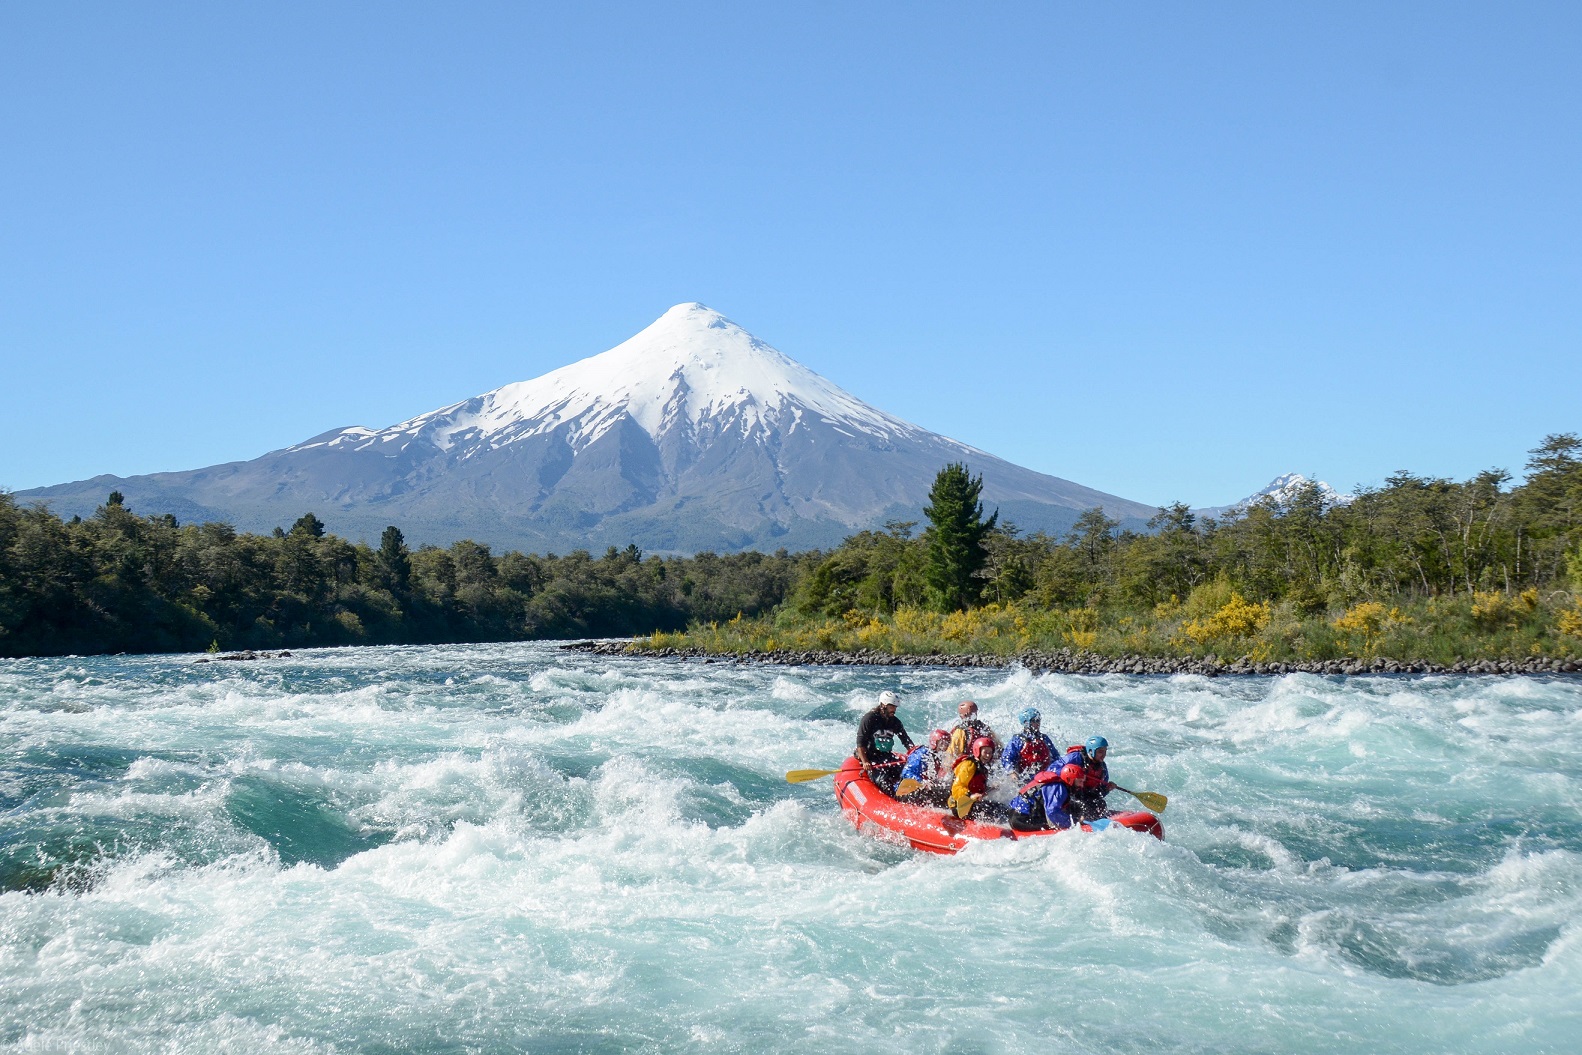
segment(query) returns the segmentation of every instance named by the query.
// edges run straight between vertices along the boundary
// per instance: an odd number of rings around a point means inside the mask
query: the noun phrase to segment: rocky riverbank
[[[1017,655],[965,654],[898,655],[878,651],[782,650],[719,654],[694,647],[650,647],[630,640],[577,641],[563,646],[568,650],[600,655],[790,665],[953,667],[958,668],[1003,668],[1019,665],[1037,673],[1163,675],[1196,674],[1211,677],[1226,675],[1281,675],[1301,672],[1326,675],[1423,674],[1515,675],[1578,674],[1582,667],[1577,661],[1534,657],[1519,660],[1495,659],[1460,661],[1447,665],[1425,662],[1403,662],[1385,658],[1328,660],[1305,662],[1255,662],[1246,657],[1229,660],[1216,656],[1175,658],[1136,656],[1110,657],[1082,651],[1026,652]]]

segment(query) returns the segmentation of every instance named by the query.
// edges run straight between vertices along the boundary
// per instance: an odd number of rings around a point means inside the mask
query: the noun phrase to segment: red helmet
[[[950,731],[943,729],[935,729],[930,733],[928,744],[931,750],[938,750],[948,745],[951,738]]]
[[[1080,786],[1084,780],[1085,772],[1082,766],[1076,763],[1067,763],[1060,771],[1059,777],[1060,781],[1072,786]]]
[[[974,739],[971,745],[971,751],[975,756],[981,748],[986,747],[992,751],[995,747],[995,743],[992,738],[985,736]]]

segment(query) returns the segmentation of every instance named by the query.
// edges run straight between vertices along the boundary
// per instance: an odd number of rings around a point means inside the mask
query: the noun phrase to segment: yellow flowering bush
[[[900,608],[893,617],[895,629],[903,633],[916,634],[931,634],[939,628],[941,616],[921,608]]]
[[[1250,603],[1238,593],[1233,592],[1226,603],[1206,618],[1190,620],[1182,626],[1182,632],[1195,643],[1202,645],[1217,641],[1251,637],[1267,626],[1272,615],[1272,607],[1269,602]]]
[[[1368,601],[1357,604],[1345,612],[1333,622],[1334,628],[1344,633],[1360,633],[1366,638],[1370,639],[1380,634],[1389,618],[1389,611],[1382,603],[1375,601]]]
[[[1487,628],[1496,627],[1521,614],[1524,608],[1530,611],[1536,604],[1537,598],[1536,591],[1532,591],[1532,606],[1525,604],[1525,596],[1513,599],[1498,591],[1474,591],[1471,612],[1474,621]]]
[[[1093,631],[1098,628],[1099,614],[1094,607],[1082,607],[1068,610],[1065,615],[1072,629],[1079,631]]]
[[[1384,633],[1392,628],[1414,625],[1414,620],[1406,615],[1397,607],[1388,607],[1378,601],[1366,601],[1351,607],[1330,624],[1337,630],[1347,635],[1362,635],[1362,654],[1367,655],[1375,652]]]
[[[890,628],[882,621],[875,616],[856,628],[855,634],[860,647],[869,648],[888,638]]]
[[[982,610],[976,611],[959,611],[948,613],[942,621],[940,632],[942,636],[948,640],[963,640],[982,632],[985,621]]]

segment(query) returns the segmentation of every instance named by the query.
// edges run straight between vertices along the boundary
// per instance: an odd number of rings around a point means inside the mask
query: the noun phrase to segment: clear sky
[[[0,7],[0,483],[15,490],[110,472],[125,475],[251,458],[338,425],[383,426],[609,348],[679,301],[700,300],[875,406],[1027,466],[1143,502],[1226,503],[1293,469],[1346,488],[1402,469],[1461,478],[1492,465],[1516,471],[1545,433],[1582,429],[1582,5],[1571,3],[1078,3],[70,4],[16,0]]]

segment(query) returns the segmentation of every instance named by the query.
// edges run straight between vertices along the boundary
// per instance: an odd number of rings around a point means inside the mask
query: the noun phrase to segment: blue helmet
[[[1041,720],[1041,712],[1035,708],[1029,707],[1024,709],[1017,714],[1017,720],[1021,726],[1026,727],[1032,723]]]
[[[1104,749],[1108,747],[1108,741],[1103,735],[1095,735],[1089,737],[1085,742],[1084,746],[1087,753],[1091,756],[1096,754],[1100,749]]]

